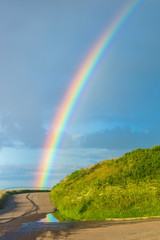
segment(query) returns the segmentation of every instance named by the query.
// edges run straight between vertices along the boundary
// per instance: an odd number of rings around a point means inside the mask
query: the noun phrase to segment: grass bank
[[[12,190],[7,191],[5,190],[1,190],[0,188],[0,207],[1,209],[5,201],[9,195],[19,194],[26,193],[41,192],[50,192],[50,190],[33,189],[28,189]]]
[[[8,195],[6,191],[4,190],[0,190],[0,208],[1,208]]]
[[[76,220],[104,220],[108,218],[132,218],[139,217],[160,216],[160,146],[155,146],[151,149],[138,149],[126,154],[118,159],[107,160],[99,163],[90,168],[78,170],[74,172],[55,186],[53,188],[50,194],[51,200],[59,210],[58,214],[62,221],[68,218]]]

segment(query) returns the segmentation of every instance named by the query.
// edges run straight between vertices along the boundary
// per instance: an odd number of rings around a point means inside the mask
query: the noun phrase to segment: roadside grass
[[[46,189],[47,190],[37,189],[20,189],[18,190],[14,189],[16,190],[11,190],[7,191],[8,195],[20,194],[25,193],[42,192],[49,192],[52,190]]]
[[[68,176],[62,181],[55,186],[53,188],[50,194],[50,198],[57,208],[58,208],[59,212],[55,213],[60,220],[74,219],[75,220],[103,220],[113,218],[128,218],[160,216],[160,146],[155,146],[151,149],[138,149],[126,154],[122,157],[118,159],[108,160],[99,163],[90,168],[78,170]]]
[[[52,190],[46,189],[47,190],[37,189],[20,189],[18,190],[14,189],[16,190],[11,190],[7,191],[2,189],[0,189],[0,207],[1,209],[5,201],[9,195],[19,194],[26,193],[41,192],[49,192]]]
[[[61,194],[61,197],[59,198],[55,191],[54,195],[52,192],[50,195],[56,207],[60,210],[59,217],[62,220],[67,220],[67,218],[78,220],[104,220],[108,218],[124,218],[143,217],[156,216],[160,215],[160,206],[159,187],[157,183],[144,183],[142,182],[137,185],[135,184],[129,184],[125,187],[117,186],[108,186],[101,191],[101,189],[97,190],[94,188],[90,189],[90,188],[86,186],[85,189],[79,189],[77,185],[74,190],[67,194],[67,196]]]
[[[8,195],[6,191],[4,190],[0,190],[0,208],[1,208]]]

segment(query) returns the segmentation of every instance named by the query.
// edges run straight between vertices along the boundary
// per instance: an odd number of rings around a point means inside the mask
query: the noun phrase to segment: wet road
[[[59,223],[43,222],[39,222],[39,220],[45,218],[46,214],[50,212],[53,212],[54,208],[49,198],[49,193],[33,193],[29,194],[21,194],[9,199],[6,205],[7,207],[0,211],[0,240],[43,240],[47,239],[66,240],[131,240],[160,240],[160,220],[126,221],[116,221],[82,222],[76,222],[78,223],[70,222]]]
[[[112,222],[94,222],[72,223],[49,223],[31,222],[24,224],[14,222],[13,224],[6,224],[3,227],[3,231],[5,230],[4,227],[7,228],[7,231],[3,232],[1,239],[2,240],[43,240],[47,239],[62,240],[112,240],[160,240],[160,221],[156,220],[150,221],[142,221],[121,223],[119,222],[116,223]],[[26,221],[28,219],[23,218],[23,221]],[[0,230],[1,233],[1,227]]]
[[[18,194],[10,196],[8,198],[4,205],[3,209],[0,209],[0,224],[8,222],[20,217],[27,215],[36,214],[53,212],[55,208],[52,203],[49,197],[49,192],[39,192],[35,193],[30,193]]]

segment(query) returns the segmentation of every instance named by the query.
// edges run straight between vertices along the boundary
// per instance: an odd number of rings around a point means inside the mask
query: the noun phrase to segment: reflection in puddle
[[[46,218],[41,219],[37,222],[60,222],[52,215],[54,214],[50,213],[46,215]]]

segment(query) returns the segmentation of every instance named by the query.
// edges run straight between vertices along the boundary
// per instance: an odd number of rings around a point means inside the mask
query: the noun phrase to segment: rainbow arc
[[[40,187],[44,188],[47,184],[49,179],[49,174],[52,169],[53,171],[53,164],[56,158],[56,153],[58,146],[59,146],[65,129],[73,111],[78,99],[82,93],[94,70],[103,55],[110,45],[112,41],[115,37],[121,28],[127,20],[140,4],[143,0],[130,1],[129,5],[125,6],[119,14],[104,32],[93,47],[81,65],[71,81],[69,86],[59,108],[60,110],[54,118],[52,122],[52,126],[54,130],[50,132],[45,142],[44,149],[52,149],[49,151],[45,150],[40,160],[34,184],[35,187]]]

